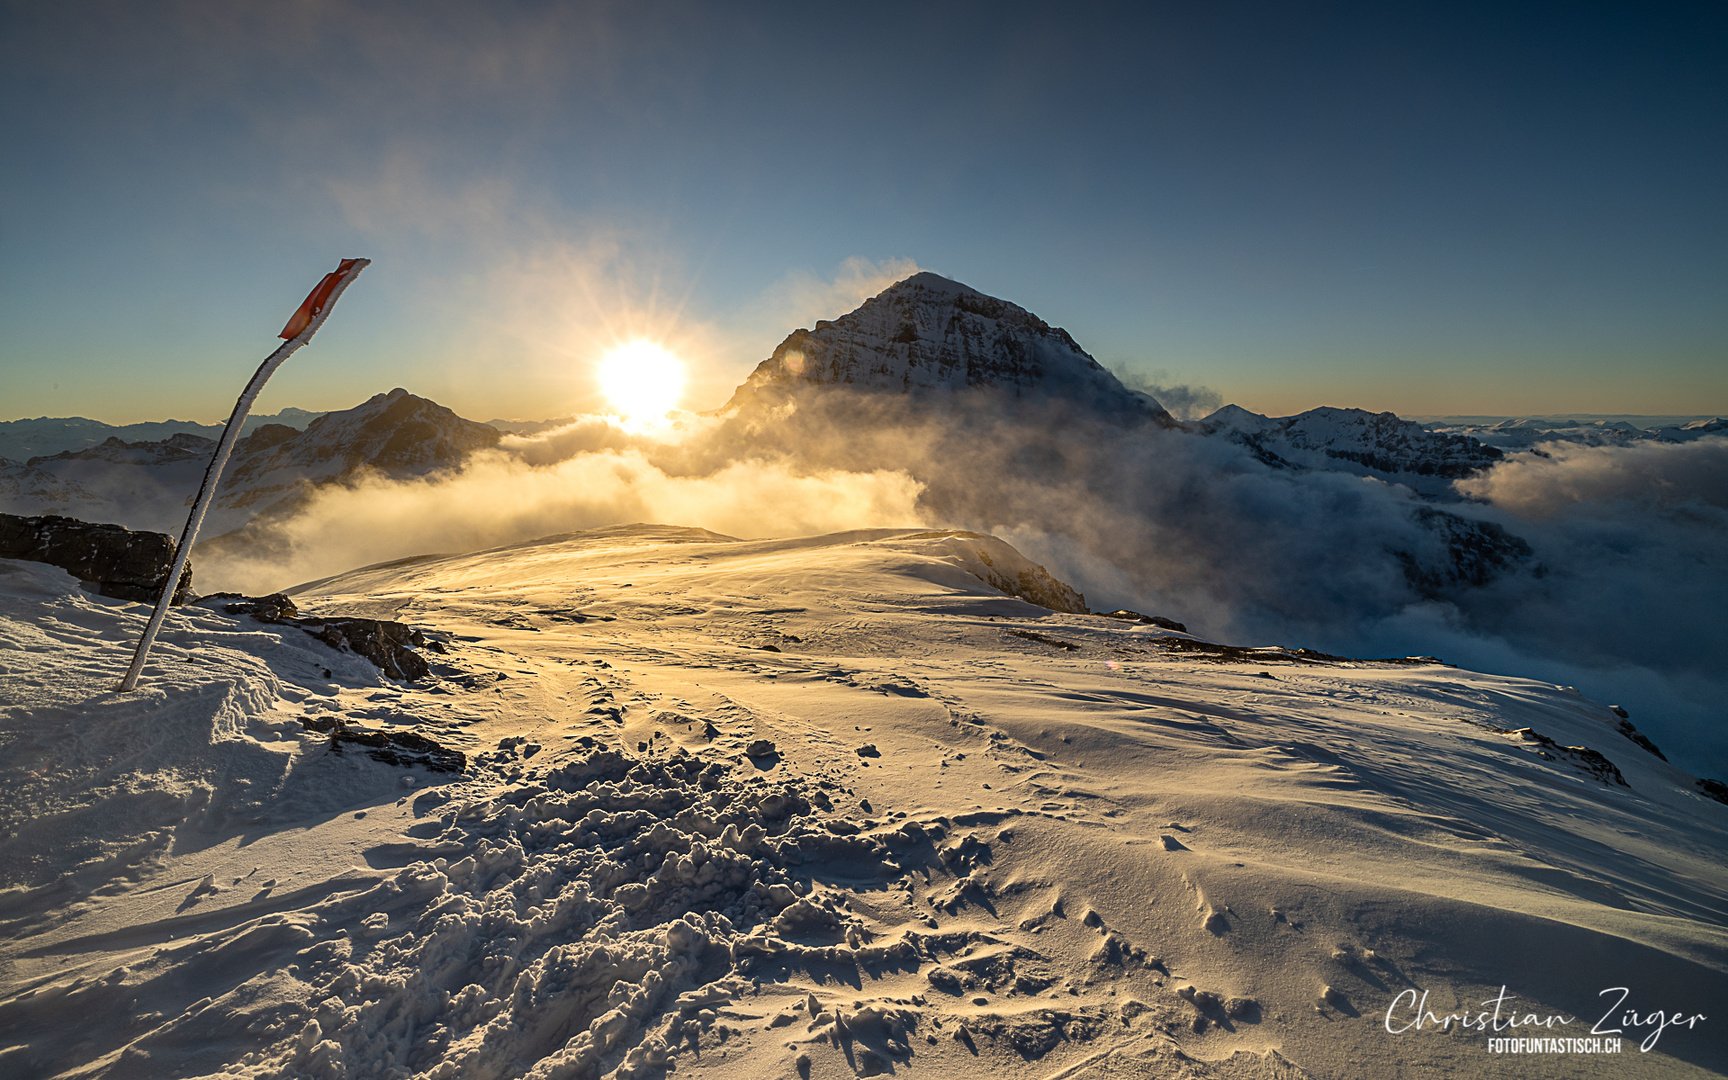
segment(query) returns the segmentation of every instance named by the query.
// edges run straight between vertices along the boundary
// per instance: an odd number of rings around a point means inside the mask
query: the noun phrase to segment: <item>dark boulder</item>
[[[401,623],[362,618],[301,616],[291,598],[280,593],[264,597],[247,597],[237,593],[218,593],[202,598],[201,602],[219,607],[226,613],[235,615],[246,614],[261,622],[296,626],[334,648],[352,652],[368,660],[393,679],[409,681],[425,678],[431,674],[429,665],[414,649],[428,647],[428,641],[419,630]]]
[[[334,618],[324,620],[321,628],[313,629],[318,620],[307,620],[302,629],[335,648],[345,648],[371,661],[392,679],[411,681],[427,677],[430,673],[430,665],[412,649],[426,643],[420,631],[400,623],[360,618]]]
[[[1111,612],[1093,612],[1094,615],[1099,615],[1103,617],[1152,625],[1177,632],[1188,632],[1185,624],[1157,615],[1148,615],[1128,609],[1118,609]]]
[[[56,515],[26,517],[0,513],[0,557],[47,563],[64,569],[103,596],[148,603],[156,602],[165,584],[175,552],[175,541],[165,534],[129,530],[116,524],[90,523]],[[171,602],[181,604],[191,595],[192,567],[189,561]]]
[[[433,772],[461,773],[467,768],[466,754],[415,732],[371,730],[349,725],[339,717],[303,718],[301,722],[306,729],[330,735],[330,749],[340,753],[346,745],[364,748],[371,759],[397,767],[419,766]]]
[[[200,598],[200,604],[220,606],[226,614],[249,614],[259,621],[269,623],[297,623],[299,614],[297,607],[286,594],[279,593],[264,597],[246,597],[238,593],[226,592],[206,595]]]

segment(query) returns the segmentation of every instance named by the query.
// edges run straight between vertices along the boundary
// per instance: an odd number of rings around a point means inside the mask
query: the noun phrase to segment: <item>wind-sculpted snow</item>
[[[325,741],[303,730],[299,717],[320,715],[340,700],[339,686],[372,687],[382,681],[368,662],[320,643],[297,629],[268,627],[191,606],[173,608],[137,695],[113,693],[150,607],[87,595],[66,572],[42,563],[0,560],[0,652],[8,658],[0,675],[0,752],[8,770],[0,796],[0,887],[37,886],[53,894],[86,887],[72,871],[102,876],[156,861],[174,843],[191,846],[283,813],[303,814],[394,783],[391,775],[333,764],[311,781],[294,754],[301,740]],[[299,708],[278,709],[282,700],[300,701]],[[20,916],[16,895],[9,916]]]
[[[670,1054],[712,1026],[713,1007],[749,997],[757,957],[874,966],[919,959],[911,943],[869,944],[862,923],[828,897],[811,897],[809,881],[831,867],[852,883],[898,876],[891,853],[926,846],[922,829],[895,828],[879,839],[837,835],[823,828],[802,782],[739,778],[729,765],[681,753],[655,760],[601,750],[533,775],[495,798],[444,805],[431,846],[451,854],[411,864],[373,888],[311,908],[303,924],[325,943],[300,950],[301,980],[309,984],[309,1006],[275,1021],[272,1045],[241,1057],[239,1074],[258,1077],[423,1075],[429,1078],[563,1078],[660,1076]],[[519,741],[497,755],[519,760]]]
[[[1522,1009],[1582,1016],[1605,981],[1695,1013],[1728,990],[1720,959],[1725,808],[1625,716],[1566,687],[1461,670],[1418,657],[1381,661],[1207,642],[1163,622],[1055,611],[993,589],[979,569],[1056,594],[1065,587],[997,537],[897,529],[759,541],[670,526],[614,526],[481,551],[372,566],[298,589],[293,602],[319,617],[395,616],[442,644],[425,681],[401,685],[291,627],[217,609],[176,609],[138,696],[110,690],[147,607],[89,595],[52,567],[0,561],[0,737],[6,740],[0,919],[0,1062],[8,1078],[236,1076],[285,1080],[905,1076],[1182,1076],[1197,1080],[1493,1074],[1474,1032],[1389,1038],[1380,1019],[1410,985],[1473,1003],[1511,982]],[[1657,1053],[1616,1059],[1616,1076],[1707,1076],[1725,1064],[1709,1026],[1663,1031]],[[329,733],[360,728],[446,745],[467,756],[460,774],[372,756]],[[1518,1075],[1560,1080],[1574,1062],[1538,1060]]]

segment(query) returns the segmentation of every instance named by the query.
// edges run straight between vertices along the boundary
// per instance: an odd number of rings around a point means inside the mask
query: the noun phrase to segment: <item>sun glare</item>
[[[685,380],[685,365],[663,346],[649,341],[637,340],[619,346],[609,352],[601,363],[599,375],[601,386],[612,404],[628,419],[639,421],[659,420],[676,405],[683,391]]]

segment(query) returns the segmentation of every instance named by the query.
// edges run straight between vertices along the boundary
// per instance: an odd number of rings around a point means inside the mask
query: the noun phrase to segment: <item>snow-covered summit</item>
[[[1086,353],[1064,329],[1051,326],[1025,309],[933,273],[922,272],[897,283],[845,316],[792,332],[738,389],[728,409],[765,395],[777,396],[810,385],[850,386],[861,390],[900,393],[986,389],[1006,390],[1016,397],[1046,396],[1071,400],[1110,415],[1175,423],[1152,397],[1130,390]]]

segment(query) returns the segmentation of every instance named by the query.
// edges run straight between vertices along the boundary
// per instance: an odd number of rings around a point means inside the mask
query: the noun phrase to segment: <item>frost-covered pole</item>
[[[204,517],[251,406],[273,372],[300,347],[308,343],[330,313],[341,294],[371,262],[363,259],[342,259],[336,271],[327,274],[308,296],[279,336],[287,340],[266,359],[244,389],[219,440],[184,529],[167,580],[119,690],[126,693],[134,690],[150,649],[159,632],[181,578]]]

